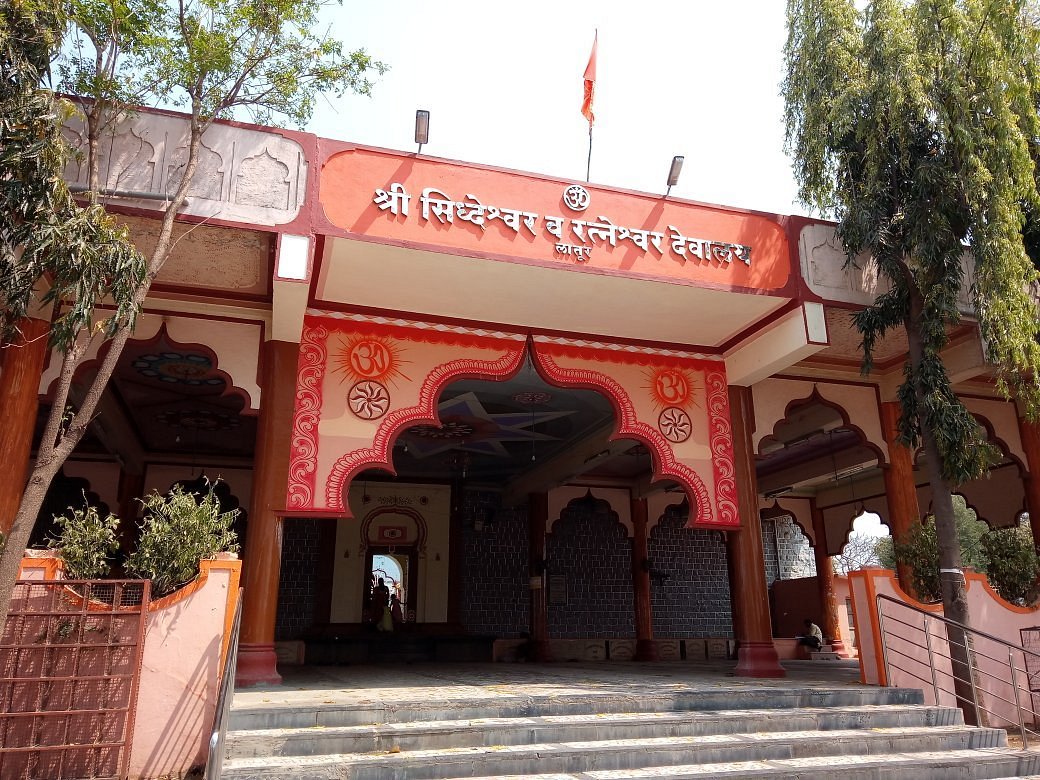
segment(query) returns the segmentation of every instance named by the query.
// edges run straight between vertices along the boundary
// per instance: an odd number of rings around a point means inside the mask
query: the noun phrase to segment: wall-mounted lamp
[[[683,166],[684,156],[674,156],[668,173],[666,197],[670,194],[671,188],[677,184]]]
[[[416,111],[415,128],[415,141],[418,145],[417,155],[421,153],[422,146],[428,142],[429,138],[429,130],[430,112],[427,110],[420,109]]]

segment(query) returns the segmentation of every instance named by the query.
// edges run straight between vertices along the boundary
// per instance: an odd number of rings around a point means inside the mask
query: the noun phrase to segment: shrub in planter
[[[119,549],[116,533],[119,521],[112,513],[103,519],[95,506],[80,508],[69,507],[67,515],[54,515],[54,520],[59,529],[58,537],[47,540],[49,548],[56,549],[63,563],[65,575],[71,579],[97,579],[109,574],[113,554]]]
[[[1033,543],[1032,534],[1028,523],[1021,523],[1016,527],[991,530],[984,535],[982,542],[988,559],[987,576],[991,585],[1006,601],[1013,603],[1033,603],[1036,599],[1036,587],[1040,564]]]
[[[236,535],[230,528],[240,510],[221,512],[220,503],[213,491],[213,484],[205,495],[186,492],[178,484],[166,496],[154,492],[143,499],[144,517],[141,527],[141,535],[135,550],[127,559],[126,570],[130,575],[152,580],[152,595],[160,596],[168,594],[198,575],[200,560],[224,551],[237,551]]]

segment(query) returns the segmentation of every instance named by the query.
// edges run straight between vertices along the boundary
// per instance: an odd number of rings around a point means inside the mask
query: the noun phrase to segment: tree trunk
[[[69,349],[73,354],[63,367],[62,381],[50,411],[45,433],[12,526],[0,556],[0,609],[5,624],[25,549],[53,478],[86,432],[93,418],[99,402],[132,330],[125,326],[112,338],[108,351],[71,422],[61,434],[60,420],[64,414],[71,374],[78,366],[87,350],[74,346]],[[202,135],[209,124],[200,119],[198,106],[194,106],[188,150],[188,158],[180,184],[164,214],[155,248],[147,266],[146,274],[134,297],[138,306],[142,306],[153,282],[171,251],[173,227],[177,212],[183,204],[197,167]],[[100,134],[96,124],[104,118],[91,112],[88,116],[90,146],[92,187],[97,185],[97,173],[94,169],[98,153],[97,145]]]
[[[935,520],[942,598],[945,617],[970,628],[965,578],[961,566],[961,556],[954,515],[951,486],[943,476],[942,459],[934,434],[925,416],[928,388],[924,387],[920,378],[920,370],[924,360],[924,346],[921,333],[923,302],[920,295],[914,291],[911,300],[910,313],[906,325],[909,357],[914,377],[914,388],[925,458],[925,467],[932,494],[932,510]],[[954,691],[967,723],[971,725],[981,725],[972,673],[973,664],[969,634],[953,626],[946,626],[954,680]]]

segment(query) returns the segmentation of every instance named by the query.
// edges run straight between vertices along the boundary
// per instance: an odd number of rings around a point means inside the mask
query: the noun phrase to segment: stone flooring
[[[784,689],[851,686],[861,688],[859,666],[857,661],[784,661],[787,677],[778,679],[755,679],[733,676],[735,662],[669,663],[606,662],[535,664],[453,664],[419,663],[412,665],[368,665],[325,667],[293,666],[281,667],[282,686],[260,686],[235,690],[235,708],[313,704],[365,705],[462,699],[487,702],[518,697],[586,694],[616,696],[680,693],[724,689],[774,687]]]

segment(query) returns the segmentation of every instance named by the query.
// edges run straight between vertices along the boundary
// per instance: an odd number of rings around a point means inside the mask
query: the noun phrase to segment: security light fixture
[[[416,111],[415,130],[415,141],[418,145],[417,155],[421,153],[422,146],[428,142],[429,138],[429,128],[430,112],[427,110],[420,109]]]
[[[669,171],[667,181],[667,189],[665,197],[667,197],[670,193],[671,188],[677,184],[683,166],[684,156],[678,155],[673,157]]]

